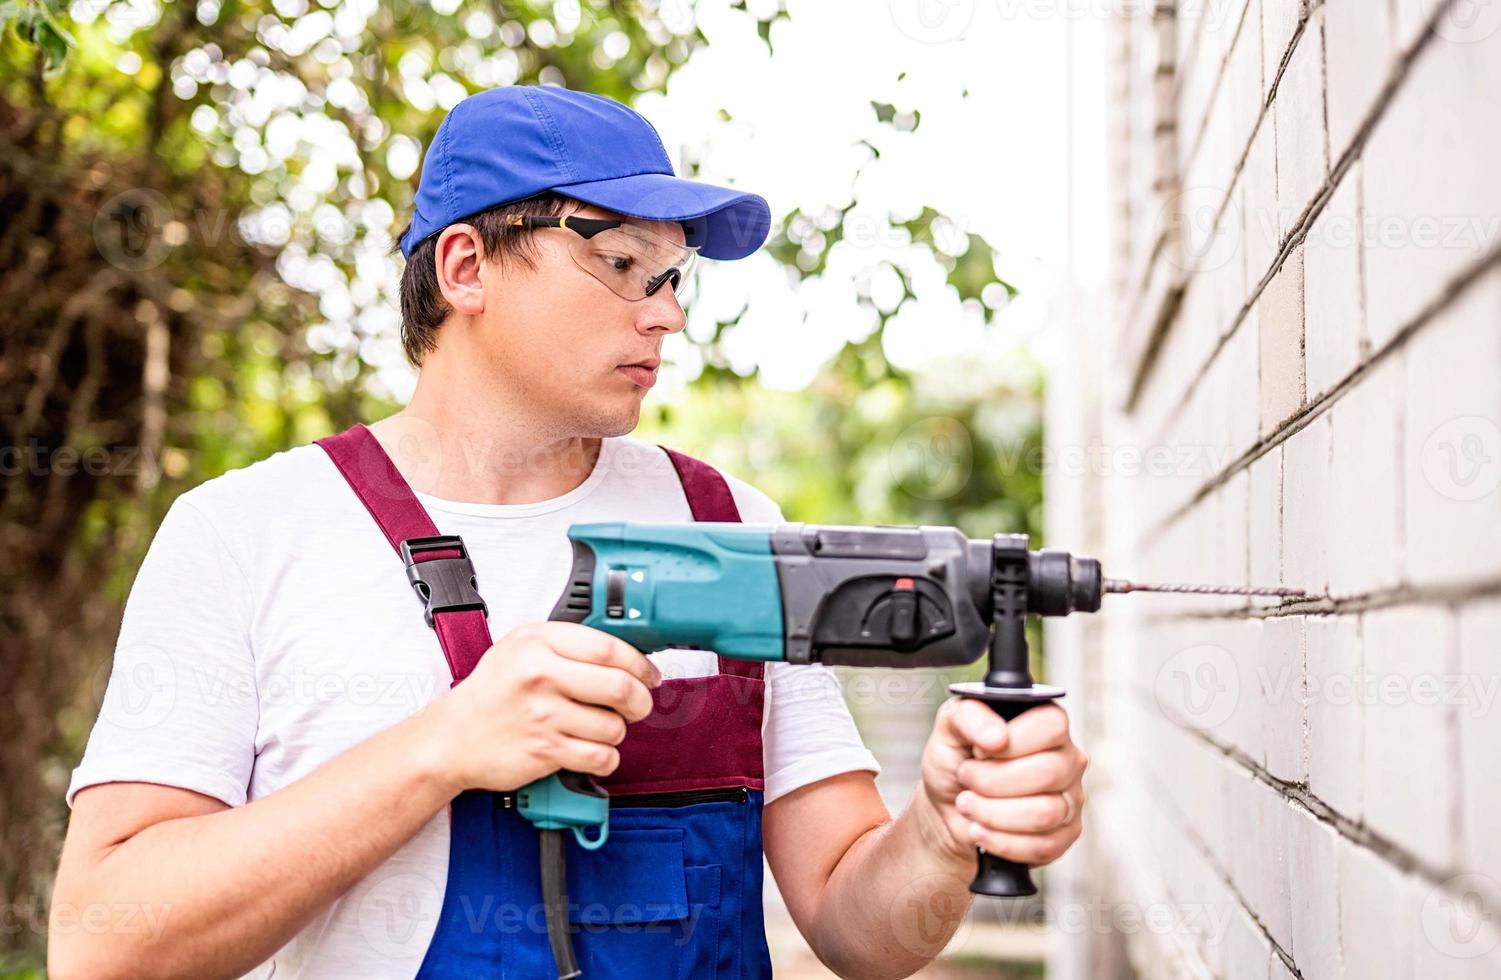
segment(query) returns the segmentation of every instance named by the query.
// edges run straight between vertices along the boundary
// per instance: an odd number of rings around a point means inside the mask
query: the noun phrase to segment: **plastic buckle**
[[[400,551],[410,583],[424,604],[424,613],[427,624],[435,628],[434,615],[439,612],[478,609],[488,615],[488,606],[477,591],[476,574],[461,537],[455,534],[404,539],[400,544]],[[439,558],[419,562],[414,556],[426,552],[457,549],[460,554],[455,558]]]

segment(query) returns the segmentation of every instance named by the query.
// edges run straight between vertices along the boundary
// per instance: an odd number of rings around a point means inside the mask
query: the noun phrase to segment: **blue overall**
[[[609,837],[603,848],[587,851],[566,834],[566,877],[573,945],[585,978],[760,978],[772,974],[763,921],[761,820],[764,780],[760,731],[764,691],[763,664],[719,659],[718,675],[667,679],[653,693],[653,712],[629,727],[616,772],[598,780],[610,793]],[[439,921],[418,975],[422,978],[547,978],[557,976],[542,909],[537,830],[514,810],[512,794],[470,789],[452,800],[448,873]],[[360,425],[320,441],[398,552],[403,541],[438,536],[437,529],[367,428]],[[460,683],[491,644],[483,607],[434,612],[431,619],[455,680]],[[668,449],[696,521],[741,520],[724,478],[703,463]],[[452,548],[421,554],[423,560],[464,555]]]

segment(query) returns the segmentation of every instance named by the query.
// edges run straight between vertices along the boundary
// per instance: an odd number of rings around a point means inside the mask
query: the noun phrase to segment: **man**
[[[1084,754],[1072,744],[1062,709],[1040,706],[1007,725],[977,701],[944,703],[923,755],[921,786],[894,820],[875,791],[876,762],[862,744],[828,671],[779,663],[738,678],[706,651],[640,652],[598,629],[546,620],[571,567],[567,526],[597,520],[688,521],[705,480],[730,488],[720,503],[746,522],[781,522],[778,505],[752,486],[629,437],[656,374],[663,340],[685,326],[678,295],[695,255],[733,260],[759,248],[770,225],[762,198],[676,178],[652,126],[616,101],[560,89],[517,86],[472,96],[448,115],[425,159],[413,221],[403,236],[403,343],[421,374],[409,406],[387,419],[224,475],[180,496],[159,529],[128,599],[106,701],[67,796],[73,812],[54,894],[49,965],[51,977],[387,977],[531,974],[546,943],[526,912],[536,873],[502,795],[561,768],[614,778],[667,691],[725,682],[740,692],[725,716],[698,711],[664,763],[699,761],[715,751],[716,726],[735,726],[761,750],[726,769],[740,796],[611,811],[612,836],[579,888],[616,900],[572,916],[598,975],[650,950],[680,975],[762,975],[768,970],[759,907],[761,845],[795,923],[823,962],[845,977],[905,977],[942,950],[968,901],[976,847],[1035,865],[1052,861],[1079,835]],[[464,541],[498,641],[462,669],[428,623],[375,520],[384,494]],[[732,811],[757,861],[689,859],[683,826]],[[953,912],[940,923],[912,921],[932,907]],[[663,922],[682,925],[683,935],[661,944]],[[361,488],[371,472],[385,473],[384,490]]]

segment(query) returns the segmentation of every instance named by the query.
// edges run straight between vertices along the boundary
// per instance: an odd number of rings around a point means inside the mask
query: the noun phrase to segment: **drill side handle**
[[[1030,896],[1037,893],[1037,888],[1031,877],[1028,865],[988,853],[982,848],[977,848],[977,872],[969,888],[972,893],[1002,898]],[[1037,705],[1063,696],[1063,689],[1036,684],[1024,689],[1005,689],[989,687],[980,683],[951,684],[951,692],[970,698],[985,701],[991,709],[1008,722]]]

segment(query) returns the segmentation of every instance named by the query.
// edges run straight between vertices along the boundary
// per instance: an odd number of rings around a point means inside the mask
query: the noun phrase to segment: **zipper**
[[[732,802],[744,804],[748,802],[748,790],[744,787],[731,787],[719,789],[709,789],[639,794],[623,796],[610,796],[609,808],[678,807],[711,802]],[[498,805],[503,809],[513,809],[516,805],[516,795],[514,791],[496,794]]]
[[[641,794],[622,796],[612,796],[608,805],[612,808],[659,807],[677,807],[710,802],[727,802],[744,803],[748,802],[748,790],[744,787],[731,787],[720,789],[709,789]]]

